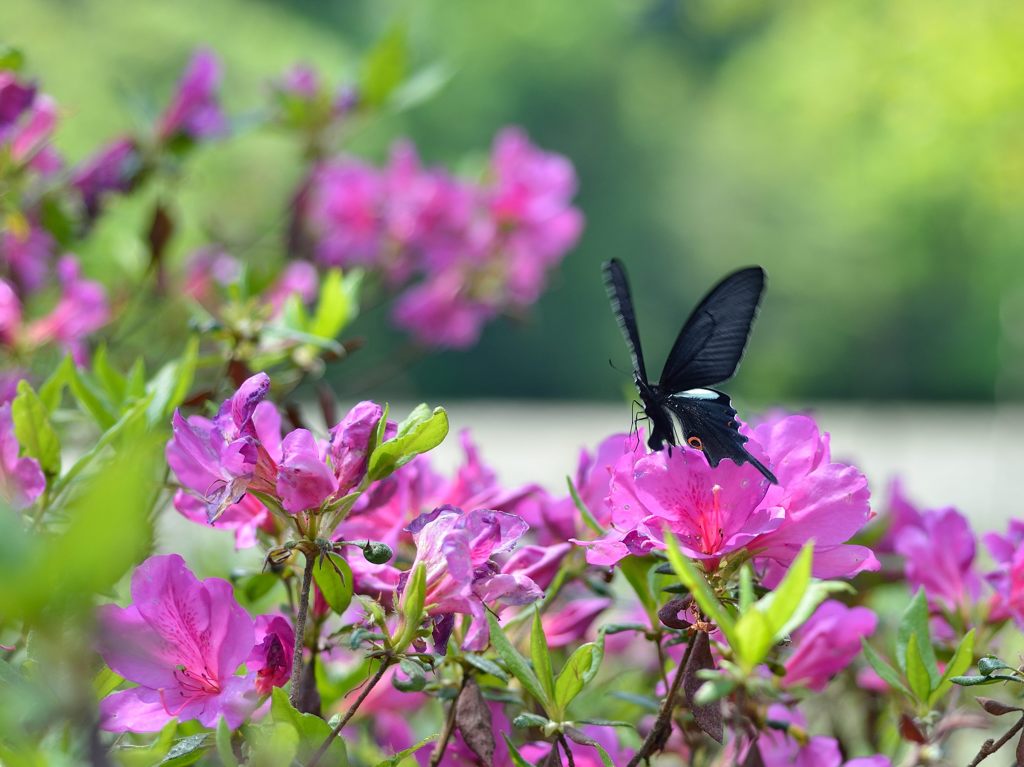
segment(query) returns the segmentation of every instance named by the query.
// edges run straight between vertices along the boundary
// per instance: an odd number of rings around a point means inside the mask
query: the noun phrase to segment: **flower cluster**
[[[394,321],[429,346],[466,347],[476,342],[485,323],[503,312],[519,312],[537,301],[551,268],[557,265],[579,237],[583,218],[570,202],[576,187],[574,170],[566,158],[536,149],[520,130],[508,129],[496,137],[486,183],[473,184],[436,169],[423,168],[413,146],[404,142],[393,149],[389,165],[381,170],[348,156],[318,165],[299,195],[300,224],[310,240],[313,257],[322,264],[347,267],[358,266],[376,269],[392,287],[407,286],[394,307]]]

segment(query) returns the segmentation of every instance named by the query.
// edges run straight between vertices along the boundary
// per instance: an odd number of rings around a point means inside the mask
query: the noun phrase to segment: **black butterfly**
[[[747,437],[739,433],[729,395],[709,387],[731,378],[741,359],[764,288],[765,274],[761,267],[744,268],[726,277],[707,294],[684,324],[669,354],[658,384],[649,383],[646,373],[633,305],[624,268],[618,260],[612,260],[604,264],[603,271],[610,301],[632,357],[634,377],[644,410],[652,425],[648,445],[656,452],[666,444],[678,446],[684,444],[703,452],[711,466],[717,466],[724,457],[738,464],[750,462],[772,483],[777,483],[775,475],[744,448]]]

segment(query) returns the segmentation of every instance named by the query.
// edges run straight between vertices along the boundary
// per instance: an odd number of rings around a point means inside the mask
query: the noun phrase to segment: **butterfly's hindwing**
[[[735,464],[751,463],[772,483],[778,482],[773,474],[759,461],[748,452],[744,445],[749,439],[739,432],[736,417],[736,410],[732,408],[730,398],[725,394],[708,388],[666,396],[663,407],[674,427],[678,426],[679,434],[673,434],[673,444],[696,446],[691,440],[696,438],[710,465],[716,468],[723,458],[730,458]],[[708,397],[709,393],[716,395],[715,400]]]
[[[727,276],[713,288],[692,313],[681,330],[668,356],[660,378],[659,387],[667,393],[677,393],[686,390],[718,384],[732,377],[742,356],[763,291],[765,279],[764,272],[760,267],[749,267]]]

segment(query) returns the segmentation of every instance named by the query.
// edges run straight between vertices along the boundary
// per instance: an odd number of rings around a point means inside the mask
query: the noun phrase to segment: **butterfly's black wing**
[[[660,378],[659,387],[667,394],[718,384],[732,377],[742,356],[765,284],[765,272],[759,267],[749,267],[727,276],[712,289],[693,312],[682,328],[669,354]]]
[[[632,300],[624,267],[616,258],[604,263],[602,268],[606,289],[613,311],[624,337],[632,359],[634,373],[646,382],[647,378]]]
[[[683,433],[675,435],[675,444],[686,444],[703,452],[712,467],[716,467],[723,458],[728,458],[737,464],[750,463],[756,468],[773,484],[778,484],[774,474],[743,447],[749,438],[739,433],[736,414],[727,395],[713,390],[701,390],[701,397],[678,394],[665,397],[663,403],[676,430]],[[710,394],[716,394],[716,398],[710,398]]]

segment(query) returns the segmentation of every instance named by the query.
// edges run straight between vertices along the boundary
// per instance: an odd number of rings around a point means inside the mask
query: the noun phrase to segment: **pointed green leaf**
[[[585,523],[589,528],[599,536],[603,536],[606,532],[593,515],[581,498],[571,478],[567,476],[566,479],[571,498]]]
[[[17,394],[11,404],[11,414],[15,434],[23,454],[36,459],[44,472],[51,477],[59,475],[61,466],[60,440],[50,420],[47,408],[28,382],[23,379],[17,384]]]
[[[911,692],[904,683],[898,671],[887,662],[862,638],[861,643],[865,658],[878,675],[890,686],[904,693],[907,697],[911,697]]]
[[[402,632],[395,641],[395,648],[397,652],[404,651],[414,639],[424,616],[424,612],[426,589],[426,566],[422,562],[417,565],[407,583],[402,597],[401,608],[403,617],[402,626]]]
[[[240,767],[232,746],[232,732],[223,715],[218,721],[215,737],[218,756],[223,767]]]
[[[535,606],[530,636],[530,642],[531,658],[535,672],[545,693],[548,700],[554,700],[554,692],[555,682],[550,655],[539,610]]]
[[[515,648],[508,639],[494,615],[488,612],[487,616],[490,632],[490,640],[492,645],[516,679],[521,683],[528,693],[543,705],[546,710],[550,708],[551,702],[533,669],[526,660]]]
[[[619,562],[619,569],[632,587],[645,610],[652,625],[658,625],[657,613],[658,609],[658,604],[651,587],[650,578],[650,572],[655,560],[650,557],[629,556]]]
[[[440,407],[430,411],[426,405],[419,405],[407,419],[400,424],[397,435],[392,439],[382,443],[374,450],[369,460],[368,475],[371,480],[379,480],[389,475],[396,469],[407,463],[416,456],[432,449],[441,443],[447,434],[449,426],[446,411]]]
[[[509,681],[510,677],[497,663],[483,656],[472,653],[466,653],[461,657],[465,662],[487,675],[493,676],[505,682]]]
[[[507,744],[510,756],[512,760],[514,767],[537,767],[530,763],[523,757],[509,737],[508,734],[503,733],[503,736]]]
[[[195,763],[214,745],[213,739],[208,732],[189,736],[175,742],[164,758],[158,763],[158,767],[186,767]]]
[[[929,624],[929,614],[926,594],[923,588],[917,592],[905,611],[897,630],[896,657],[898,666],[906,672],[908,646],[911,636],[916,636],[919,657],[929,675],[932,686],[937,686],[939,675],[931,639]]]
[[[322,279],[317,307],[309,327],[308,333],[318,337],[331,340],[335,339],[348,322],[350,314],[350,299],[349,294],[344,285],[341,270],[331,269]]]
[[[765,659],[769,651],[775,643],[774,638],[774,626],[768,617],[756,607],[741,615],[735,624],[732,634],[732,645],[740,665],[746,672],[750,672]]]
[[[813,548],[813,542],[809,541],[802,548],[777,587],[762,598],[756,607],[767,617],[772,639],[781,639],[780,631],[788,624],[807,592],[811,579]]]
[[[327,552],[322,556],[318,558],[313,571],[313,577],[325,600],[334,612],[339,615],[345,612],[351,602],[353,591],[353,579],[352,572],[346,560],[332,552]]]
[[[291,706],[287,693],[282,688],[276,687],[272,691],[271,713],[275,724],[285,723],[292,726],[298,734],[299,738],[297,753],[299,761],[306,763],[330,735],[332,728],[325,720],[312,714],[299,712]],[[345,745],[342,738],[335,736],[321,763],[339,767],[347,767],[348,763]]]
[[[922,702],[926,702],[930,699],[931,687],[931,681],[924,661],[921,656],[920,643],[917,639],[916,634],[912,634],[906,648],[906,675],[911,690],[917,699]]]
[[[405,760],[424,747],[438,738],[438,734],[432,734],[422,739],[413,745],[401,751],[397,752],[391,756],[377,763],[374,767],[397,767]]]
[[[104,390],[111,403],[118,405],[124,401],[126,390],[126,380],[124,376],[114,369],[109,360],[106,344],[100,344],[93,356],[92,363],[92,370],[97,380]]]
[[[372,107],[379,107],[385,104],[407,74],[407,46],[405,28],[401,25],[395,25],[375,45],[366,58],[365,67],[360,94],[365,103]]]
[[[558,712],[564,715],[569,705],[584,688],[588,681],[593,678],[601,662],[603,654],[596,643],[586,643],[575,650],[566,662],[555,682],[554,699]]]
[[[674,535],[666,532],[665,539],[669,561],[678,578],[693,596],[702,610],[725,634],[730,644],[734,644],[733,639],[734,620],[716,596],[704,577],[683,554]]]
[[[748,563],[741,567],[739,575],[738,604],[740,614],[744,613],[751,608],[755,601],[755,596],[753,586],[753,576],[751,568]]]
[[[932,693],[929,699],[929,706],[932,707],[946,694],[953,684],[952,679],[961,675],[969,668],[973,659],[975,630],[971,629],[960,641],[936,688]]]
[[[68,385],[74,397],[84,411],[88,413],[102,430],[108,430],[117,420],[116,408],[110,403],[102,389],[92,376],[86,371],[71,365],[68,371]]]
[[[75,368],[71,356],[67,354],[53,372],[39,388],[39,396],[50,413],[52,413],[59,407],[62,393],[69,383],[71,372]]]

